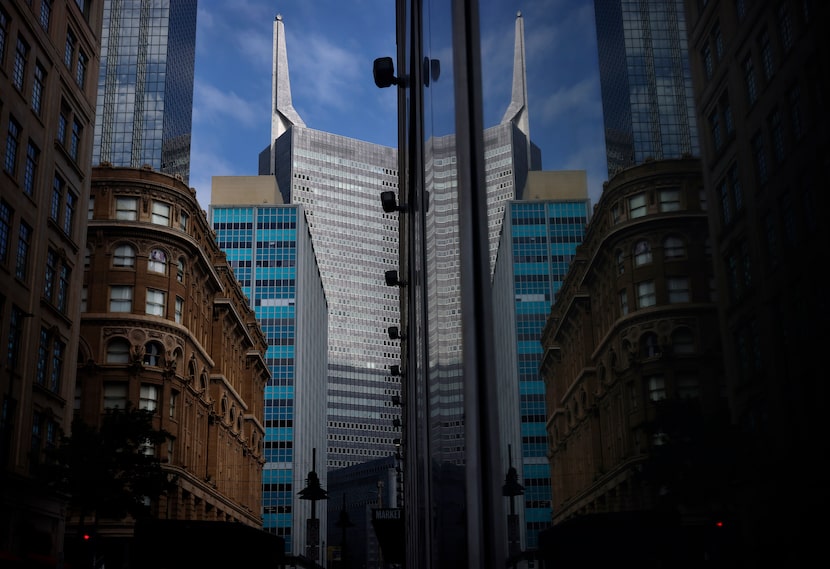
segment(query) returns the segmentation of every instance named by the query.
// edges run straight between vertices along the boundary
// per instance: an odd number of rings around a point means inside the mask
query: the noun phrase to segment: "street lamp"
[[[510,512],[507,519],[509,554],[509,558],[513,558],[513,567],[516,568],[516,557],[520,552],[520,543],[519,518],[515,511],[515,496],[522,495],[524,491],[523,487],[518,481],[518,475],[516,470],[512,464],[512,450],[511,445],[508,445],[508,453],[509,465],[502,491],[503,495],[510,498]]]
[[[309,473],[306,482],[306,487],[299,492],[300,499],[311,501],[311,517],[307,521],[307,557],[316,563],[318,560],[318,550],[320,529],[319,526],[319,520],[316,516],[316,501],[323,500],[328,498],[327,493],[321,486],[318,475],[316,473],[316,447],[313,451],[312,469]]]

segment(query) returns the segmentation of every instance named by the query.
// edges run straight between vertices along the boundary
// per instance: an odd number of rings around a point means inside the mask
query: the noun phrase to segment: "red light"
[[[715,526],[721,528],[719,527],[724,527],[724,522],[722,521],[716,521],[715,524]]]
[[[90,539],[90,535],[88,534],[84,534],[82,539],[86,541]]]

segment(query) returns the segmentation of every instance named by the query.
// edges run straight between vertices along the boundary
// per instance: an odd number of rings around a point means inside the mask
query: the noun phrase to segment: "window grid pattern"
[[[509,208],[513,262],[513,295],[517,333],[516,342],[522,436],[521,457],[523,464],[525,495],[525,525],[528,547],[536,547],[540,530],[545,525],[534,522],[550,519],[552,503],[550,483],[550,467],[546,460],[547,444],[544,387],[538,373],[542,355],[542,345],[538,341],[553,303],[578,245],[582,242],[589,215],[587,201],[552,201],[548,202],[509,202]]]

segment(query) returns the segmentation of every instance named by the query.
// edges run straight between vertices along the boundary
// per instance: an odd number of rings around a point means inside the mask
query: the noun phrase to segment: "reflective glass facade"
[[[140,166],[148,164],[158,171],[181,175],[185,183],[189,180],[197,5],[197,0],[160,0],[152,2],[133,0],[105,0],[94,141],[93,164],[109,162],[116,166]]]
[[[412,83],[399,97],[399,143],[402,167],[400,195],[410,206],[400,225],[400,264],[410,283],[402,303],[402,321],[408,337],[401,354],[404,365],[404,510],[406,518],[406,565],[426,568],[449,567],[504,567],[507,549],[506,502],[500,491],[508,465],[508,448],[502,448],[497,387],[490,280],[506,204],[520,195],[532,165],[539,163],[538,149],[527,141],[525,100],[514,97],[523,90],[519,83],[504,121],[485,130],[482,120],[477,2],[457,2],[441,4],[401,1],[398,8],[398,67]],[[507,20],[503,33],[510,34],[512,20]],[[431,72],[440,66],[440,77]]]
[[[647,159],[679,158],[685,155],[700,155],[688,54],[686,23],[683,0],[595,0],[595,10],[602,98],[609,177],[622,168],[643,162]]]
[[[306,555],[306,521],[311,514],[309,501],[299,499],[298,493],[306,486],[306,478],[313,464],[324,488],[326,479],[323,459],[326,442],[326,384],[327,304],[303,208],[295,205],[233,205],[211,204],[212,225],[217,234],[217,240],[251,304],[268,342],[266,360],[272,375],[265,394],[265,463],[263,473],[263,520],[265,529],[284,538],[287,554]],[[316,513],[322,528],[326,527],[325,508],[317,506]]]
[[[394,454],[397,448],[394,441],[402,436],[392,420],[400,417],[400,407],[392,404],[392,395],[400,395],[400,378],[390,374],[390,366],[400,365],[400,340],[389,339],[388,328],[400,324],[399,287],[386,285],[385,272],[398,267],[398,212],[383,213],[380,200],[381,191],[397,189],[397,153],[396,149],[291,124],[274,143],[276,179],[284,202],[302,205],[306,212],[329,307],[328,360],[328,449],[326,463],[330,469],[354,465]],[[272,152],[270,147],[261,155],[261,161]]]
[[[590,216],[590,205],[587,198],[580,200],[512,201],[508,203],[493,281],[494,315],[499,324],[496,330],[496,337],[502,447],[511,449],[512,464],[524,489],[523,494],[515,498],[515,510],[521,521],[522,550],[537,549],[540,530],[550,527],[552,516],[551,476],[547,453],[545,386],[538,372],[544,349],[539,341],[553,303],[578,246],[583,240],[586,225]]]

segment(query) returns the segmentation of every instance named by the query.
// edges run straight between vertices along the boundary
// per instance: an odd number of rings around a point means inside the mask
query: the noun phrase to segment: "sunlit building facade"
[[[264,465],[262,481],[263,529],[284,538],[286,555],[312,557],[307,549],[306,520],[311,516],[310,503],[298,497],[309,471],[315,469],[324,488],[327,484],[325,467],[327,394],[327,303],[303,206],[282,204],[273,176],[213,177],[210,212],[212,226],[233,270],[261,325],[268,344],[265,359],[272,375],[265,390],[264,440]],[[326,528],[326,508],[320,505],[316,515],[322,528]]]
[[[325,464],[331,469],[357,464],[394,454],[400,433],[392,421],[400,416],[400,408],[392,405],[391,396],[399,394],[399,378],[390,374],[391,366],[400,365],[400,340],[389,338],[388,327],[400,325],[399,290],[385,285],[385,271],[397,268],[397,240],[398,212],[384,213],[381,208],[380,193],[397,188],[397,153],[396,149],[307,128],[293,108],[287,82],[288,72],[283,20],[278,15],[274,22],[274,107],[272,126],[272,143],[260,155],[260,175],[274,175],[284,203],[299,205],[305,210],[329,309],[328,347],[328,449]],[[321,461],[326,455],[318,451]]]
[[[135,0],[105,0],[101,36],[101,62],[98,80],[98,93],[94,139],[93,164],[107,162],[117,166],[142,166],[146,164],[157,170],[174,175],[179,174],[186,184],[189,180],[197,5],[197,0],[182,0],[154,2]]]
[[[649,0],[638,2],[627,0],[594,0],[601,89],[609,178],[622,168],[643,162],[647,159],[677,158],[700,154],[686,32],[686,19],[683,0]]]
[[[100,428],[107,412],[131,408],[152,411],[152,427],[171,434],[168,440],[147,449],[161,462],[162,471],[175,481],[175,489],[149,502],[146,521],[181,521],[230,522],[250,529],[253,536],[262,533],[261,482],[265,461],[264,396],[271,375],[264,359],[267,339],[197,201],[195,191],[175,177],[145,168],[93,167],[82,287],[76,299],[81,317],[78,362],[72,395],[75,417],[91,427]],[[134,540],[140,539],[143,526],[132,517],[113,518],[95,512],[96,554],[108,566],[124,566],[139,552]],[[67,520],[67,549],[83,546],[79,537],[89,527],[91,515],[81,507],[72,507]],[[81,550],[78,557],[66,560],[81,567],[84,557]]]

